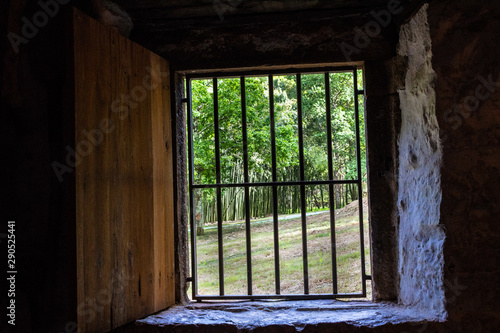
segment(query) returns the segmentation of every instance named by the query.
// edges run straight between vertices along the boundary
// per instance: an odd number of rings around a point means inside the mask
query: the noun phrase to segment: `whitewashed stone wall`
[[[435,73],[432,67],[431,41],[427,21],[427,4],[408,22],[401,27],[398,51],[400,56],[407,57],[408,65],[405,80],[405,86],[399,93],[402,116],[402,124],[399,141],[399,182],[398,207],[400,216],[399,237],[399,260],[400,288],[399,299],[402,304],[416,307],[431,314],[437,319],[444,320],[446,316],[443,282],[443,246],[445,234],[440,224],[441,184],[441,165],[442,151],[439,136],[439,128],[436,115],[435,93],[434,89]]]

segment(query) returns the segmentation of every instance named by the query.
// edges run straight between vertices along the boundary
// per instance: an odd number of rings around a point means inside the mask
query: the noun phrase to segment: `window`
[[[366,166],[364,128],[362,67],[332,67],[259,72],[186,74],[189,191],[191,287],[193,300],[228,299],[310,299],[367,297],[367,283],[370,279],[369,255],[367,214],[363,212],[363,194],[366,189]]]

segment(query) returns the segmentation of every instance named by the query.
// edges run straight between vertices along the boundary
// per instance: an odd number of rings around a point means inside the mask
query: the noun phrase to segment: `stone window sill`
[[[155,332],[189,332],[196,328],[200,331],[229,332],[260,330],[267,328],[286,328],[285,332],[300,332],[307,328],[331,329],[338,328],[348,329],[359,328],[374,328],[386,325],[410,324],[417,325],[433,319],[413,309],[389,303],[377,303],[364,301],[316,300],[318,301],[252,301],[230,302],[206,302],[200,303],[192,302],[184,306],[174,306],[166,310],[137,321],[136,325],[141,327],[141,332],[147,332],[148,327]]]

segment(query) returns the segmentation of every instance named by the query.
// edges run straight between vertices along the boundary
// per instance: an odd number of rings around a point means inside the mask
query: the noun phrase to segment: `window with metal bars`
[[[193,300],[234,299],[313,299],[366,297],[369,266],[368,225],[363,209],[363,188],[366,183],[362,67],[331,67],[270,71],[186,74],[190,232],[191,291]],[[356,221],[341,218],[351,211],[357,212]]]

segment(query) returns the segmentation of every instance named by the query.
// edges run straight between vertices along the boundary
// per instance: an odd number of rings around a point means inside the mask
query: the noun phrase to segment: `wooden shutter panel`
[[[174,303],[174,239],[172,149],[168,63],[157,55],[121,36],[115,31],[76,10],[73,14],[74,44],[76,204],[77,244],[77,307],[79,332],[105,332],[165,308]]]

